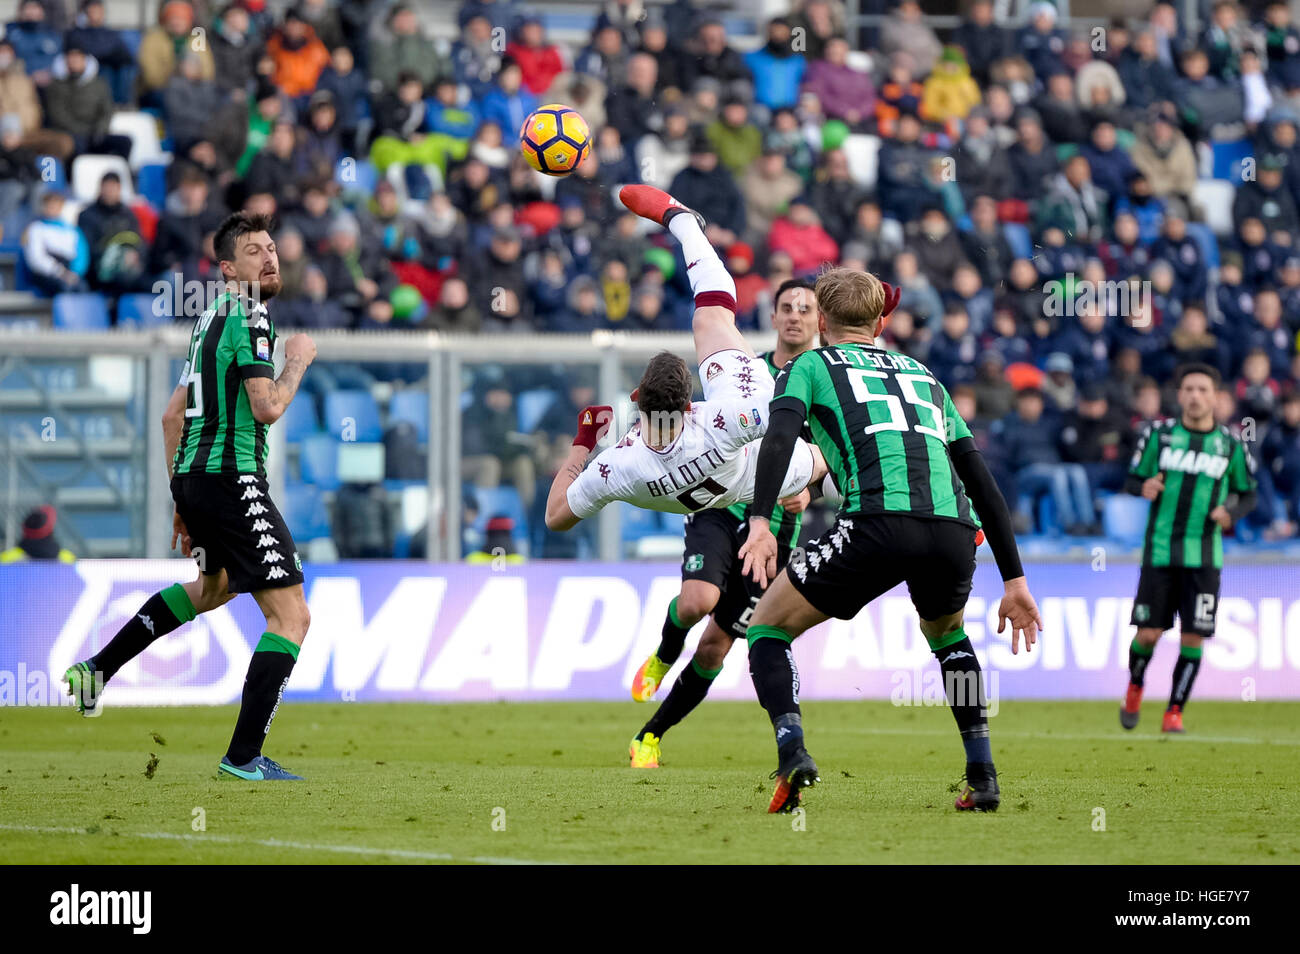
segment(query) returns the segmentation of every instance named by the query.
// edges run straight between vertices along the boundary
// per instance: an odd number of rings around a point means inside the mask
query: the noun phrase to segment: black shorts
[[[698,580],[713,584],[721,590],[721,595],[711,614],[715,623],[729,635],[738,638],[745,636],[751,614],[763,592],[752,579],[742,574],[738,552],[747,537],[748,519],[742,520],[724,509],[704,509],[688,515],[685,528],[685,547],[682,570],[682,580]],[[790,548],[778,545],[778,569],[785,566],[789,558]]]
[[[171,487],[176,509],[190,534],[195,559],[202,573],[214,574],[222,570],[227,571],[229,591],[239,593],[294,586],[303,582],[300,558],[286,523],[270,497],[267,480],[254,475],[182,475],[172,478]]]
[[[1141,570],[1131,618],[1132,624],[1145,628],[1171,629],[1176,611],[1183,631],[1206,637],[1214,635],[1222,570],[1212,567],[1156,567],[1143,565]]]
[[[794,552],[786,572],[796,589],[818,612],[841,619],[852,619],[865,605],[905,581],[913,603],[922,620],[935,620],[964,608],[971,590],[975,561],[975,529],[955,520],[922,518],[900,514],[839,514],[831,529]]]

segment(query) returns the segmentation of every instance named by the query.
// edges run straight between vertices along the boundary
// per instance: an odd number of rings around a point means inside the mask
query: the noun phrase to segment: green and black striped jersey
[[[1147,522],[1143,552],[1143,565],[1222,568],[1223,552],[1221,527],[1209,517],[1212,510],[1225,503],[1228,493],[1242,494],[1255,490],[1254,462],[1242,442],[1221,424],[1204,433],[1189,429],[1178,419],[1169,418],[1146,425],[1129,466],[1131,476],[1144,479],[1164,474],[1164,490],[1152,503]]]
[[[273,377],[275,333],[263,302],[249,308],[239,297],[227,292],[219,296],[195,324],[180,385],[187,388],[185,421],[174,461],[174,474],[265,475],[266,438],[267,426],[255,420],[243,382],[250,377]]]
[[[801,527],[803,514],[790,514],[778,503],[773,512],[769,527],[781,546],[792,547],[796,546]],[[773,358],[775,351],[769,351],[757,355],[774,379],[779,376],[781,369],[775,365]],[[737,504],[727,509],[739,520],[747,521],[750,516],[750,507],[745,504]]]
[[[771,411],[789,407],[804,415],[844,498],[841,510],[846,513],[900,513],[919,517],[950,519],[975,527],[980,525],[949,456],[948,445],[972,436],[945,389],[923,365],[908,356],[872,346],[848,343],[811,350],[798,356],[778,375]]]

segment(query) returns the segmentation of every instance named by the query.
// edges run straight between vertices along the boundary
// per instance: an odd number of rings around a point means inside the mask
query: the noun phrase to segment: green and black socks
[[[1173,671],[1173,684],[1169,704],[1170,708],[1176,706],[1181,707],[1185,706],[1200,667],[1203,649],[1199,647],[1182,646]]]
[[[782,759],[790,748],[803,745],[800,704],[798,700],[799,676],[791,649],[792,636],[779,628],[765,625],[751,625],[747,632],[751,677],[760,703],[767,712],[773,724],[779,751]]]
[[[656,654],[660,661],[670,666],[678,659],[684,647],[684,643],[691,626],[682,624],[677,615],[678,600],[675,596],[668,608],[661,635],[661,641]]]
[[[252,656],[245,680],[240,710],[227,755],[230,762],[237,766],[246,764],[261,754],[261,750],[301,648],[289,640],[274,633],[266,632],[262,636]]]
[[[979,660],[962,626],[934,640],[929,640],[930,647],[940,664],[947,701],[958,726],[968,763],[992,763],[987,716],[987,701]]]
[[[648,732],[661,739],[668,729],[682,721],[706,696],[716,676],[721,672],[721,668],[709,670],[701,668],[696,659],[692,659],[690,663],[680,674],[668,696],[638,734],[638,739]]]
[[[1147,646],[1140,643],[1135,637],[1131,643],[1129,650],[1129,662],[1130,682],[1140,688],[1144,686],[1145,672],[1154,654],[1154,646]]]
[[[130,660],[141,653],[155,640],[173,631],[183,624],[194,619],[197,613],[185,589],[179,584],[174,584],[153,595],[140,609],[89,662],[93,670],[102,674],[103,681],[107,682]]]

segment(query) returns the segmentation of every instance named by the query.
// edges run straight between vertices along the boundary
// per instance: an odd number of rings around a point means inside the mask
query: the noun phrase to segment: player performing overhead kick
[[[875,276],[838,267],[823,274],[815,285],[823,347],[800,354],[779,376],[758,468],[752,513],[767,514],[782,492],[769,475],[781,472],[806,420],[845,497],[833,529],[793,559],[758,603],[747,632],[751,673],[758,698],[772,720],[778,747],[777,785],[768,811],[790,811],[799,803],[801,790],[818,780],[818,769],[805,748],[791,640],[830,617],[850,619],[875,598],[906,581],[923,633],[942,668],[946,694],[966,750],[966,785],[957,801],[958,809],[996,811],[1000,796],[990,748],[985,697],[979,663],[963,628],[963,611],[973,583],[977,526],[971,503],[983,520],[1006,591],[999,607],[999,633],[1010,620],[1012,652],[1021,637],[1029,650],[1042,623],[1025,581],[1007,506],[946,390],[920,362],[875,345],[893,297]],[[763,585],[776,574],[778,545],[764,518],[754,516],[742,551],[743,569]]]
[[[261,753],[263,744],[307,632],[310,619],[299,558],[288,527],[270,497],[265,468],[267,427],[284,414],[317,350],[306,334],[296,334],[286,342],[284,368],[277,379],[272,360],[276,335],[265,305],[281,288],[278,258],[267,218],[242,212],[229,216],[215,232],[214,245],[226,288],[195,324],[185,367],[162,420],[174,504],[173,545],[179,537],[184,553],[199,562],[199,578],[187,584],[175,584],[153,595],[99,653],[70,667],[63,677],[82,714],[98,714],[104,684],[156,639],[233,599],[236,593],[251,593],[266,617],[266,629],[253,652],[244,683],[241,706],[227,753],[217,766],[220,774],[250,781],[301,780]]]
[[[751,501],[760,439],[768,424],[768,403],[773,393],[773,379],[735,326],[735,284],[704,234],[701,217],[660,190],[649,186],[624,186],[619,198],[630,210],[668,228],[682,244],[695,301],[693,333],[705,401],[692,403],[692,377],[685,360],[665,351],[652,358],[631,397],[639,409],[638,421],[617,444],[604,450],[584,469],[585,462],[614,417],[610,406],[589,406],[580,412],[577,436],[551,487],[546,506],[546,525],[553,531],[566,531],[613,501],[622,500],[645,509],[687,514]],[[779,498],[794,496],[826,475],[826,464],[816,446],[800,441],[789,449],[776,481]],[[766,508],[769,515],[776,504],[775,497]]]
[[[630,687],[634,701],[649,701],[681,653],[689,630],[702,618],[711,617],[689,664],[682,669],[670,692],[628,746],[631,768],[658,768],[661,762],[661,739],[669,729],[683,720],[708,694],[735,639],[744,637],[751,611],[763,592],[752,580],[742,574],[738,552],[748,531],[749,506],[737,503],[726,509],[704,509],[686,516],[681,592],[671,601],[664,622],[660,644],[639,668]],[[818,317],[812,283],[802,279],[788,279],[777,289],[770,321],[777,334],[776,349],[758,356],[773,380],[788,361],[816,345]],[[812,499],[811,488],[781,502],[772,514],[772,529],[778,541],[778,567],[783,567],[798,539],[803,511]]]

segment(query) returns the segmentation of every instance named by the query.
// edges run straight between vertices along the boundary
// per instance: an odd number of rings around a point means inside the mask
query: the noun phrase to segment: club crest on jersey
[[[1139,623],[1146,623],[1150,618],[1150,607],[1146,604],[1135,604],[1133,611],[1134,620]]]
[[[704,567],[704,558],[702,554],[691,554],[685,559],[684,568],[689,572],[698,572]]]
[[[706,370],[706,380],[710,381],[720,374],[724,372],[723,366],[716,362],[711,362]]]
[[[587,426],[593,423],[593,414],[589,410],[584,413],[582,424],[583,426]]]
[[[258,359],[266,361],[270,359],[270,349],[269,340],[265,337],[259,336],[256,341],[256,354]]]

